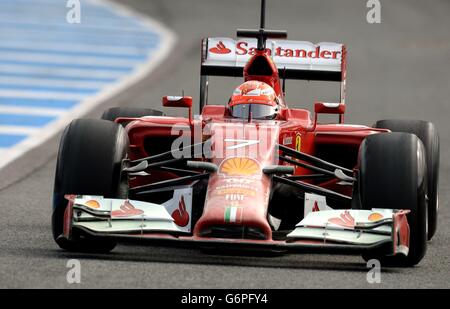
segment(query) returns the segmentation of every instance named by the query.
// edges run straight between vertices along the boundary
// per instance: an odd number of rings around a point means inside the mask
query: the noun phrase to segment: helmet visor
[[[231,113],[233,117],[238,118],[245,118],[243,119],[249,118],[249,114],[251,113],[253,119],[272,119],[276,117],[278,110],[277,106],[273,106],[262,104],[238,104],[231,107]]]

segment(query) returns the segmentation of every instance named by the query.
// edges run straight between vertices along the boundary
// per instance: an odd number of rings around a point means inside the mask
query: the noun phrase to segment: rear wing
[[[290,79],[328,81],[341,82],[341,87],[340,102],[345,103],[346,56],[346,50],[345,45],[336,43],[324,42],[315,44],[306,41],[276,40],[266,39],[266,49],[277,67],[281,78]],[[243,68],[254,52],[257,47],[257,39],[251,38],[241,38],[237,40],[221,37],[214,38],[205,38],[202,42],[201,75],[200,104],[201,109],[206,104],[207,96],[208,76],[220,76],[243,77]]]

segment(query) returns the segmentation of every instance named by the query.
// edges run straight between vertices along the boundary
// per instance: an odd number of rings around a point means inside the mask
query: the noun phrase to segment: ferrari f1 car
[[[55,177],[52,224],[54,239],[61,248],[74,251],[109,252],[119,242],[132,242],[164,245],[286,252],[323,252],[361,255],[366,259],[376,258],[386,265],[413,266],[420,262],[426,253],[427,242],[436,233],[438,204],[439,141],[434,124],[423,121],[399,120],[381,120],[370,126],[345,124],[345,118],[346,47],[336,43],[314,43],[287,40],[287,31],[265,30],[263,0],[260,30],[237,30],[238,40],[227,38],[208,38],[203,40],[201,58],[200,115],[193,116],[191,96],[167,96],[162,99],[163,106],[188,108],[189,117],[170,117],[157,110],[134,108],[113,108],[106,111],[100,119],[76,119],[66,128],[61,138]],[[285,79],[334,81],[340,83],[341,97],[337,103],[316,102],[313,117],[308,110],[288,107],[285,101]],[[243,77],[244,82],[233,91],[230,100],[215,101],[223,104],[211,104],[208,99],[208,76],[224,76]],[[321,114],[336,114],[336,123],[321,123],[318,119]]]

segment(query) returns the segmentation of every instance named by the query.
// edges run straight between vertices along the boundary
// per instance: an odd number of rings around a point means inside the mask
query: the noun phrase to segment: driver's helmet
[[[251,113],[251,118],[258,119],[274,119],[278,114],[279,110],[278,99],[273,88],[264,82],[252,80],[254,81],[248,81],[242,84],[234,90],[229,102],[229,109],[232,116],[236,118],[249,118],[249,114]]]

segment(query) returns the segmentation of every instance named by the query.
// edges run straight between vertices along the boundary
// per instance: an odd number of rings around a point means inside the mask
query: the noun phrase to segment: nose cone
[[[267,213],[271,184],[271,179],[262,172],[264,166],[273,164],[275,160],[275,148],[278,135],[278,126],[244,125],[240,124],[231,131],[233,138],[223,137],[219,138],[213,135],[215,147],[219,147],[224,154],[222,158],[216,156],[213,160],[219,167],[218,172],[210,176],[203,214],[194,229],[194,235],[201,237],[252,239],[271,239],[271,228],[267,221]],[[238,131],[243,135],[236,139]],[[230,129],[229,125],[221,124],[225,126]],[[262,149],[260,144],[265,145]],[[263,135],[261,131],[266,131]]]
[[[270,190],[270,181],[268,177],[264,176],[252,178],[240,176],[232,177],[224,177],[220,176],[212,178],[209,184],[209,188],[206,200],[203,214],[196,226],[195,232],[198,236],[202,236],[226,238],[238,238],[267,239],[271,238],[271,229],[266,220],[268,201]]]

